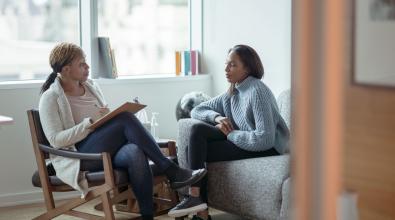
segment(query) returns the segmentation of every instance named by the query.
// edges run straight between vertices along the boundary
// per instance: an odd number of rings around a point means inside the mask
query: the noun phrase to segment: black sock
[[[192,187],[197,187],[201,188],[202,184],[202,180],[200,180],[195,183],[190,186]]]

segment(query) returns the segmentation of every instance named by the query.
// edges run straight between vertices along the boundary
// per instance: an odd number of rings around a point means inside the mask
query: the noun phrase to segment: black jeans
[[[153,138],[146,130],[135,116],[130,113],[121,113],[86,137],[85,139],[75,144],[79,152],[90,153],[94,153],[109,152],[112,157],[114,167],[127,170],[129,177],[129,182],[136,197],[139,205],[141,214],[149,215],[153,213],[153,179],[150,167],[148,162],[147,157],[151,159],[158,167],[162,171],[168,168],[172,162],[165,157],[160,150],[156,142]],[[103,166],[101,161],[81,161],[81,170],[92,171],[96,171],[103,170]]]
[[[188,154],[187,161],[189,168],[194,169],[205,168],[205,162],[210,162],[227,161],[251,158],[280,155],[274,148],[265,151],[259,152],[246,151],[238,147],[227,139],[227,138],[219,129],[212,125],[203,122],[192,125],[188,148]],[[207,202],[207,176],[200,181],[192,186],[196,187],[200,187],[200,194],[203,201]]]

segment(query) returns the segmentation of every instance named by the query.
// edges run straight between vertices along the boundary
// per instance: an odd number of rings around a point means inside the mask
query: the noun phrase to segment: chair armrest
[[[38,144],[41,151],[43,151],[47,153],[65,157],[69,158],[73,158],[83,160],[101,160],[103,163],[103,168],[105,180],[105,183],[111,187],[115,187],[115,183],[112,164],[111,160],[111,156],[108,152],[98,153],[84,153],[68,150],[60,149],[56,149],[52,147],[46,145],[40,144]],[[46,168],[46,166],[44,169],[46,173],[44,175],[43,173],[44,177],[48,178],[48,172]],[[45,166],[43,161],[42,165]]]
[[[170,145],[174,143],[175,145],[175,141],[166,139],[159,139],[161,140],[157,140],[156,142],[159,146],[161,148],[168,148],[169,146]]]
[[[101,160],[103,159],[103,155],[100,153],[82,153],[74,151],[60,149],[56,149],[52,147],[46,146],[48,145],[39,144],[39,146],[40,150],[44,151],[44,152],[59,156],[84,160]]]
[[[167,153],[165,154],[169,154],[167,156],[175,157],[177,156],[176,147],[176,142],[174,140],[160,139],[161,140],[157,140],[157,142],[158,146],[162,149],[167,149]]]

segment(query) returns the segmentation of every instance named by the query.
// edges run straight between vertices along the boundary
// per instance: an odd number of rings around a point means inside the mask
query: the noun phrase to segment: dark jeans
[[[212,125],[202,122],[193,125],[191,128],[190,139],[188,147],[188,156],[187,161],[189,168],[194,169],[205,168],[205,162],[210,162],[227,161],[251,158],[270,156],[279,155],[279,153],[273,148],[266,151],[258,152],[247,151],[240,148],[231,142],[227,140],[227,138],[219,129]],[[196,187],[200,187],[200,193],[203,200],[207,203],[207,176],[200,181],[192,186]]]
[[[146,130],[139,121],[133,114],[124,112],[120,114],[90,134],[83,140],[75,144],[79,152],[90,153],[95,153],[108,152],[112,156],[113,166],[116,168],[128,170],[130,184],[139,204],[141,214],[153,214],[153,179],[147,158],[150,158],[159,168],[162,171],[169,167],[172,162],[163,155],[154,139]],[[103,166],[101,161],[81,161],[81,170],[92,171],[96,171],[103,170]]]

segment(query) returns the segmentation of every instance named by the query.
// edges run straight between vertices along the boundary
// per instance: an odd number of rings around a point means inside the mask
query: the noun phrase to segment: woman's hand
[[[219,123],[215,126],[219,129],[226,135],[227,135],[234,130],[232,123],[229,118],[221,116],[217,116],[215,119],[216,124],[217,123]]]
[[[91,123],[94,123],[95,122],[102,117],[110,112],[109,107],[108,109],[107,105],[103,106],[104,107],[100,107],[96,105],[95,105],[97,108],[97,113],[90,118]]]
[[[108,105],[106,105],[102,107],[99,106],[95,104],[95,105],[98,109],[98,117],[102,117],[110,112],[109,107],[108,109]]]
[[[106,106],[104,107],[100,107],[99,109],[99,113],[102,117],[103,116],[109,113],[110,111],[108,107]]]

